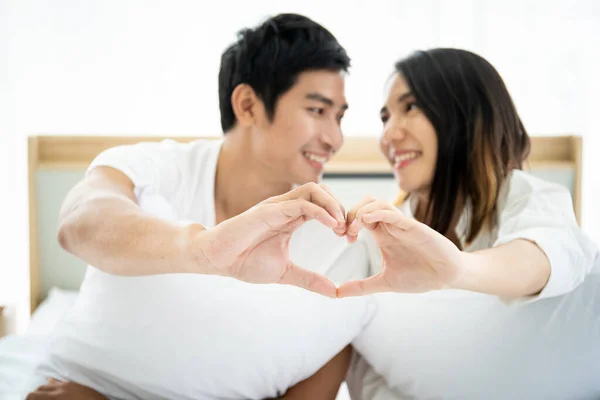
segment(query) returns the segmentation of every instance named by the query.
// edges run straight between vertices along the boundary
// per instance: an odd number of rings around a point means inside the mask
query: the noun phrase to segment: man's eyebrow
[[[335,102],[331,99],[325,96],[318,93],[310,93],[306,95],[307,99],[321,102],[331,107],[335,106]],[[348,104],[343,104],[342,106],[341,104],[341,109],[345,110],[348,109]]]

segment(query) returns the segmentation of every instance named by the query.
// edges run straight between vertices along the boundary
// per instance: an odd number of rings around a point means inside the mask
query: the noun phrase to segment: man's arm
[[[312,376],[289,389],[284,396],[280,397],[283,400],[303,400],[307,399],[316,400],[335,400],[341,385],[345,378],[346,374],[351,358],[351,346],[349,345],[338,354]]]
[[[197,271],[198,265],[186,250],[192,238],[199,232],[203,231],[204,227],[198,224],[192,224],[185,227],[157,218],[145,212],[137,205],[132,181],[123,173],[115,169],[107,167],[98,167],[91,171],[88,177],[73,188],[66,197],[60,212],[58,238],[61,246],[67,251],[106,272],[121,275],[144,275],[166,273]]]
[[[61,209],[58,235],[61,246],[67,251],[105,272],[123,276],[136,276],[167,273],[193,273],[226,276],[253,283],[271,283],[290,284],[331,297],[336,297],[336,286],[322,275],[300,268],[289,259],[289,237],[306,221],[315,219],[342,235],[346,232],[342,205],[322,187],[313,183],[302,185],[282,195],[269,198],[241,214],[225,221],[210,229],[205,229],[201,224],[178,225],[153,216],[136,205],[132,181],[119,171],[109,168],[97,167],[69,193]]]

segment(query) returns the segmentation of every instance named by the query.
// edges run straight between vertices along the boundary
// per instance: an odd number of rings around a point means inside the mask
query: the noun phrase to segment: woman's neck
[[[453,212],[452,218],[448,228],[444,235],[445,236],[452,241],[459,247],[461,247],[460,241],[456,232],[456,228],[464,211],[464,202],[462,196],[459,196],[456,202],[456,206]],[[431,213],[427,213],[429,198],[429,193],[417,193],[413,194],[417,197],[417,206],[414,215],[415,219],[429,226],[433,225],[432,217]]]

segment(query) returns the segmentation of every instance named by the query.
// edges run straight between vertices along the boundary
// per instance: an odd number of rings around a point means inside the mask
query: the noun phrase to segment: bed
[[[32,320],[26,332],[19,335],[12,335],[0,340],[0,399],[20,399],[19,387],[23,387],[30,378],[53,328],[74,301],[85,271],[85,263],[61,249],[56,240],[59,208],[66,194],[73,185],[81,179],[87,166],[97,154],[110,147],[142,141],[158,141],[161,137],[79,136],[30,136],[29,142],[30,246],[30,292]],[[379,151],[378,139],[374,137],[347,137],[343,148],[327,166],[324,176],[324,181],[348,208],[367,194],[380,198],[392,200],[397,196],[397,190],[390,167]],[[576,218],[580,221],[581,199],[581,169],[582,139],[577,136],[536,136],[532,138],[532,150],[525,169],[531,173],[545,179],[562,184],[571,191]],[[338,398],[347,399],[347,392],[343,388]],[[170,139],[187,142],[194,138],[174,138]]]

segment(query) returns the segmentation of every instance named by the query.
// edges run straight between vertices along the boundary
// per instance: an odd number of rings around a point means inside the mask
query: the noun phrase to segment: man
[[[306,17],[284,13],[268,20],[258,27],[241,31],[238,40],[223,53],[219,75],[219,96],[223,141],[142,143],[108,150],[95,159],[82,182],[71,190],[61,209],[59,239],[62,247],[90,264],[80,295],[80,310],[64,323],[42,373],[48,377],[75,381],[79,384],[53,381],[29,396],[33,399],[58,393],[67,398],[71,388],[81,391],[81,384],[105,390],[106,395],[128,397],[182,396],[160,372],[151,380],[152,370],[141,372],[128,381],[119,379],[128,372],[103,356],[124,354],[121,365],[139,357],[161,360],[168,370],[181,367],[160,349],[166,344],[154,343],[172,332],[148,327],[158,310],[177,310],[177,318],[170,322],[174,331],[189,330],[190,319],[208,312],[204,305],[212,298],[220,303],[220,291],[211,292],[213,287],[226,284],[209,276],[230,277],[250,283],[276,283],[293,285],[330,297],[336,297],[336,286],[321,274],[342,250],[346,231],[345,210],[326,187],[318,185],[325,164],[342,145],[341,121],[348,106],[344,94],[344,76],[351,62],[344,49],[326,29]],[[366,321],[366,308],[335,301],[337,305],[321,304],[315,308],[326,321],[339,317],[342,324],[356,326],[323,355],[312,355],[302,365],[308,373],[287,380],[294,383],[315,374],[292,389],[275,381],[273,389],[244,392],[246,397],[259,396],[251,393],[273,393],[293,398],[333,399],[344,376],[320,368],[331,359],[347,364],[349,351],[339,352]],[[188,348],[193,348],[205,337],[177,334],[167,340],[181,347],[189,340]],[[313,224],[301,225],[312,218],[334,231],[338,238]],[[286,315],[274,314],[271,318],[285,325],[294,322],[282,320]],[[190,330],[203,333],[212,327],[200,324]],[[206,398],[221,392],[201,388]],[[131,340],[136,341],[137,352],[128,353]],[[227,335],[227,330],[218,326],[215,335]],[[238,396],[242,389],[228,387]],[[89,316],[103,315],[92,323]],[[335,372],[335,361],[327,366]],[[198,296],[193,302],[183,300]]]

